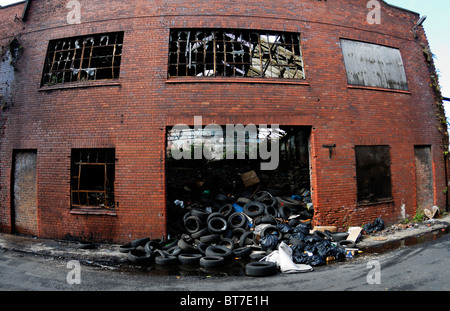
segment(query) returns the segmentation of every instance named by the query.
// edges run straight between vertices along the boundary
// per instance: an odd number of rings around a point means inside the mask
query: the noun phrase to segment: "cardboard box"
[[[246,173],[241,174],[241,178],[243,182],[245,187],[249,187],[256,184],[260,183],[260,181],[255,171],[251,171]]]

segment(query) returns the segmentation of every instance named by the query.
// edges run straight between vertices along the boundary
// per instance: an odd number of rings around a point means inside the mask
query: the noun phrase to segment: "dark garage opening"
[[[291,126],[281,126],[275,135],[279,142],[279,166],[274,170],[261,170],[261,163],[265,162],[258,155],[257,159],[250,158],[252,148],[260,148],[264,136],[258,128],[258,137],[253,137],[246,131],[245,136],[245,159],[238,159],[236,154],[238,146],[234,148],[235,156],[231,159],[212,159],[194,159],[194,150],[199,144],[205,145],[204,141],[194,139],[207,137],[212,133],[205,130],[197,131],[188,128],[189,135],[183,135],[171,128],[167,128],[166,191],[167,191],[168,231],[169,237],[186,233],[182,223],[190,209],[199,209],[204,210],[208,213],[218,212],[224,204],[239,204],[239,198],[253,199],[256,194],[267,191],[274,197],[290,199],[294,196],[306,206],[311,207],[310,186],[310,172],[309,139],[311,132],[311,127]],[[172,155],[174,148],[186,152],[187,147],[192,158],[184,158],[177,160]],[[226,139],[217,139],[214,143],[227,145]],[[310,214],[301,218],[311,218]],[[274,154],[276,150],[269,150]]]

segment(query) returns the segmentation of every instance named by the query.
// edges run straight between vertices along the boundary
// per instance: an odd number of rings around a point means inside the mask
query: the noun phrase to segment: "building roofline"
[[[18,1],[20,2],[13,3],[3,6],[0,5],[0,10],[6,8],[11,7],[17,5],[24,4],[22,3],[28,2],[28,0],[24,0],[22,1]]]
[[[381,0],[381,2],[382,2],[386,5],[390,7],[402,10],[410,13],[415,14],[420,16],[421,14],[411,10],[401,7],[391,4],[387,3],[385,0]]]

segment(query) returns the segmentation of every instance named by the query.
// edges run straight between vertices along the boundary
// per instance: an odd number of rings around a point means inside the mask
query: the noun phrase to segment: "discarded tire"
[[[199,262],[202,257],[202,255],[200,254],[181,254],[178,256],[178,260],[179,260],[181,264],[188,265],[194,265],[199,264]]]
[[[131,245],[135,247],[140,246],[145,246],[146,243],[150,241],[150,238],[140,238],[142,239],[137,239],[132,241],[131,244]]]
[[[199,265],[206,268],[211,268],[223,266],[225,264],[225,260],[223,257],[217,256],[204,256],[206,257],[202,257],[199,262]]]
[[[208,224],[208,228],[211,233],[214,233],[219,234],[225,232],[227,228],[228,224],[226,220],[224,218],[220,217],[213,217],[209,219]]]
[[[254,242],[254,233],[249,231],[250,232],[246,232],[240,237],[239,244],[240,247],[243,247],[247,245],[252,245]]]
[[[246,226],[247,220],[244,214],[240,212],[236,212],[232,214],[231,214],[228,219],[228,223],[231,228],[242,228]]]
[[[252,251],[250,247],[244,246],[246,247],[242,247],[236,248],[233,250],[233,254],[237,257],[241,258],[248,257],[251,253]]]
[[[203,220],[202,222],[199,217],[195,216],[188,216],[184,221],[185,229],[190,233],[194,233],[198,231],[202,228],[203,224]]]
[[[277,226],[271,225],[267,225],[261,232],[261,237],[263,237],[271,234],[275,234],[280,240],[281,238],[281,233]]]
[[[122,253],[127,253],[131,251],[132,250],[136,249],[137,248],[133,246],[129,243],[127,244],[126,244],[119,246],[119,252]]]
[[[158,265],[175,265],[179,263],[178,257],[173,255],[169,255],[165,257],[155,257],[155,263]]]
[[[247,215],[252,218],[254,218],[263,214],[265,210],[265,208],[264,204],[261,203],[256,201],[252,201],[244,205],[243,209],[243,213]]]
[[[354,242],[349,240],[342,240],[337,243],[337,246],[344,249],[347,248],[355,248],[356,246]]]
[[[225,204],[219,209],[219,213],[221,213],[222,214],[224,218],[228,219],[229,216],[234,212],[234,208],[232,204]]]
[[[231,250],[233,250],[235,247],[235,243],[232,239],[228,238],[223,238],[218,244],[219,246],[223,246]]]
[[[149,242],[146,243],[144,247],[144,249],[148,254],[153,255],[154,249],[154,247],[150,244],[152,244],[150,240]]]
[[[276,274],[277,272],[277,267],[276,263],[267,261],[262,261],[264,262],[254,262],[250,263],[245,266],[245,271],[247,276],[260,277],[270,276]]]
[[[350,233],[344,232],[340,232],[336,233],[331,233],[332,240],[336,242],[342,241],[347,239],[347,238],[349,234]]]
[[[134,263],[142,263],[150,260],[151,256],[151,255],[146,252],[142,250],[139,250],[135,249],[128,252],[128,260]]]
[[[188,253],[193,253],[197,252],[197,249],[192,245],[188,243],[183,239],[180,239],[176,245],[184,251]]]
[[[200,237],[200,242],[205,243],[211,243],[220,241],[221,237],[220,238],[220,234],[210,234],[212,235],[208,235]]]
[[[200,230],[191,234],[191,237],[194,239],[198,239],[203,236],[209,234],[209,232],[208,228],[204,228]]]
[[[216,245],[212,245],[214,246],[209,246],[206,250],[205,255],[208,256],[213,256],[211,257],[217,256],[222,257],[226,260],[231,259],[233,254],[231,250],[228,248],[224,246]]]

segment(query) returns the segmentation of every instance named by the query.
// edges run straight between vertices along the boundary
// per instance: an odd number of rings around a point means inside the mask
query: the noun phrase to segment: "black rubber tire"
[[[266,206],[264,212],[265,215],[273,216],[274,217],[278,217],[279,215],[278,209],[277,206]]]
[[[250,247],[238,247],[240,248],[236,248],[233,250],[233,254],[237,257],[242,258],[248,257],[250,255],[252,251]]]
[[[208,223],[209,222],[211,218],[218,217],[225,218],[223,214],[219,212],[214,212],[208,215],[206,223]]]
[[[265,224],[277,225],[277,221],[276,220],[273,216],[267,215],[257,217],[254,221],[254,225]]]
[[[354,242],[350,240],[344,240],[337,242],[337,246],[343,249],[348,248],[355,248],[356,246],[355,242]]]
[[[292,217],[293,213],[293,212],[287,208],[287,207],[283,205],[284,206],[280,206],[279,211],[280,217],[286,220],[288,220],[291,215]]]
[[[166,258],[167,257],[171,255],[168,251],[156,249],[153,254],[155,255],[155,258],[160,257]]]
[[[206,220],[209,214],[208,212],[202,209],[198,208],[192,208],[189,213],[190,215],[199,217],[200,219],[205,220]]]
[[[206,250],[209,246],[208,244],[204,243],[202,243],[202,242],[198,244],[197,247],[198,251],[203,255],[205,255]]]
[[[136,249],[136,247],[132,246],[129,242],[128,244],[124,244],[119,246],[119,252],[122,253],[127,253],[132,250]]]
[[[331,238],[322,231],[317,230],[313,232],[313,236],[315,236],[315,237],[320,239],[321,240],[328,240]]]
[[[228,224],[226,220],[222,217],[213,217],[209,219],[208,224],[208,228],[211,233],[216,234],[220,234],[226,231]]]
[[[148,254],[153,255],[155,249],[154,248],[152,245],[151,241],[150,241],[146,243],[144,247],[144,249]]]
[[[187,253],[196,253],[197,251],[197,249],[192,245],[188,243],[183,239],[180,239],[177,244],[177,246]]]
[[[222,257],[226,260],[227,260],[231,259],[233,254],[232,252],[233,251],[228,248],[224,246],[217,245],[214,245],[210,246],[206,249],[205,254],[207,256],[217,256]]]
[[[255,193],[252,198],[255,201],[259,201],[259,202],[267,198],[269,198],[272,196],[266,191],[259,191]]]
[[[254,244],[254,233],[250,231],[246,232],[240,237],[239,243],[239,247],[243,247],[247,245],[251,245]]]
[[[129,250],[127,257],[128,255],[128,260],[134,263],[142,263],[150,260],[151,259],[151,255],[146,252],[142,250],[139,250],[135,249],[130,251]]]
[[[230,227],[231,228],[235,229],[236,228],[243,228],[246,226],[247,220],[246,216],[241,212],[235,212],[230,215],[228,219],[228,223]]]
[[[225,260],[223,257],[217,256],[204,256],[206,257],[202,257],[199,262],[199,265],[206,268],[211,268],[223,266],[225,264]]]
[[[232,204],[226,204],[222,206],[221,206],[219,210],[219,213],[221,213],[225,219],[229,219],[227,218],[234,212],[234,208]]]
[[[230,238],[222,238],[222,240],[216,245],[227,247],[228,249],[233,250],[235,247],[235,242]]]
[[[247,215],[251,218],[254,218],[263,214],[265,210],[265,208],[264,204],[261,203],[256,201],[252,201],[244,205],[243,209],[243,213]]]
[[[202,236],[210,234],[209,233],[208,227],[207,229],[206,227],[196,232],[191,234],[191,237],[194,239],[198,239]]]
[[[271,234],[275,234],[273,233],[276,232],[275,236],[276,235],[278,239],[281,239],[282,235],[280,231],[277,226],[273,225],[267,225],[261,232],[261,237]]]
[[[135,247],[140,246],[145,246],[146,243],[150,241],[150,238],[140,238],[142,239],[137,239],[132,241],[131,244],[131,245]]]
[[[200,237],[200,242],[205,243],[211,243],[220,241],[220,238],[221,240],[220,234],[212,234],[208,235]]]
[[[187,232],[191,233],[191,234],[199,231],[204,225],[203,221],[198,217],[196,216],[191,215],[184,220],[184,226]]]
[[[172,247],[167,250],[166,250],[169,255],[177,256],[183,253],[183,250],[176,245]]]
[[[203,256],[200,254],[181,254],[178,256],[178,260],[179,260],[181,264],[188,265],[198,265],[200,260]]]
[[[155,257],[155,263],[158,265],[175,265],[179,263],[178,257],[173,255],[169,255],[166,257]]]
[[[264,261],[262,262],[256,262],[248,263],[245,267],[245,271],[247,276],[260,277],[264,277],[274,275],[277,273],[277,264],[273,262],[268,261]]]

